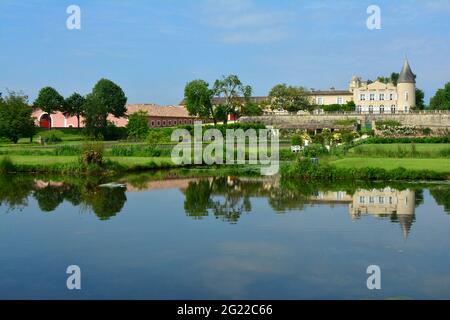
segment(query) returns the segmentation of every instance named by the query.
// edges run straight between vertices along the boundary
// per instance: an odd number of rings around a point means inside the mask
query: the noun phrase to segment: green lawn
[[[450,144],[442,144],[437,143],[433,144],[366,144],[360,145],[354,148],[350,149],[348,155],[351,156],[362,157],[366,156],[371,157],[385,157],[394,158],[398,157],[402,158],[406,157],[415,158],[433,158],[450,157]]]
[[[13,155],[8,157],[16,164],[23,165],[47,165],[62,164],[75,163],[79,160],[77,156],[27,156]],[[116,162],[126,166],[143,165],[147,164],[153,161],[157,164],[166,163],[171,163],[171,158],[155,157],[105,157],[105,159],[109,159]]]
[[[338,167],[347,167],[354,168],[373,167],[382,168],[387,170],[402,167],[406,169],[417,170],[432,170],[438,172],[450,172],[450,158],[432,159],[403,158],[399,159],[395,158],[371,158],[351,157],[342,159],[331,161],[329,163]]]

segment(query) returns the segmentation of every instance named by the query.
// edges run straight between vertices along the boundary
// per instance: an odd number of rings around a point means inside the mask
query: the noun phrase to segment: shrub
[[[296,134],[292,136],[291,143],[294,146],[302,146],[303,144],[303,139],[301,135],[297,134]]]
[[[163,144],[170,143],[171,141],[171,136],[173,129],[174,128],[150,128],[148,132],[146,139],[146,141],[150,144]]]
[[[147,135],[149,130],[148,121],[148,113],[143,111],[139,111],[139,112],[134,113],[129,116],[129,121],[126,127],[127,131],[129,137],[136,139],[144,139]]]
[[[87,143],[83,144],[83,151],[81,160],[84,165],[88,167],[92,165],[96,165],[101,166],[103,163],[103,157],[104,147],[102,143],[90,142],[91,143]]]
[[[12,172],[16,171],[15,170],[15,166],[12,161],[8,156],[4,156],[0,161],[0,174]]]
[[[301,155],[305,156],[306,157],[316,157],[330,153],[328,151],[323,145],[319,144],[312,144],[302,150]]]
[[[124,127],[118,127],[113,123],[108,121],[107,125],[104,130],[103,136],[104,140],[111,141],[123,140],[127,138],[127,129]]]

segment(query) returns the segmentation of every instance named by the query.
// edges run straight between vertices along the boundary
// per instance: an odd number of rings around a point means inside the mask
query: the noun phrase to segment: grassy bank
[[[135,171],[178,167],[172,162],[170,158],[152,157],[105,157],[103,167],[93,166],[86,166],[82,164],[77,156],[17,156],[0,157],[0,173],[11,172],[52,172],[69,173],[101,171],[105,173],[114,172],[130,172]]]
[[[427,159],[411,158],[380,158],[358,157],[351,157],[332,161],[328,163],[339,168],[355,169],[368,168],[377,168],[387,170],[391,170],[400,168],[404,168],[408,170],[416,170],[414,171],[427,170],[442,173],[450,173],[450,158]]]
[[[437,162],[429,161],[428,166],[414,162],[410,164],[409,168],[402,167],[409,162],[402,162],[394,164],[390,168],[387,162],[395,159],[372,159],[379,160],[373,167],[369,159],[359,159],[360,166],[359,167],[346,161],[358,160],[350,158],[322,164],[312,164],[310,160],[298,160],[281,167],[281,173],[283,177],[292,178],[296,178],[304,180],[324,180],[328,181],[351,180],[379,181],[384,180],[446,180],[450,179],[450,161],[444,158],[442,163],[438,158]],[[420,161],[424,159],[414,159]]]
[[[357,146],[349,150],[348,156],[364,157],[397,158],[441,158],[450,157],[450,144],[442,143],[444,144],[411,144],[397,143],[395,144],[365,144]]]

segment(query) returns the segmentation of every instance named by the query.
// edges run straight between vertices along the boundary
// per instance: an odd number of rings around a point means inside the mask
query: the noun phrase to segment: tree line
[[[38,96],[30,107],[27,96],[20,92],[9,91],[4,98],[0,96],[0,136],[8,139],[15,143],[22,137],[28,137],[31,139],[35,134],[37,129],[32,118],[33,109],[38,108],[49,115],[60,112],[66,115],[77,117],[78,129],[80,126],[80,118],[84,117],[84,129],[86,134],[90,137],[98,139],[104,137],[108,128],[113,124],[108,123],[108,115],[113,115],[116,117],[121,117],[125,115],[127,98],[121,87],[110,80],[106,79],[101,79],[95,85],[90,93],[84,96],[76,92],[65,99],[56,89],[49,87],[45,87],[40,90]]]

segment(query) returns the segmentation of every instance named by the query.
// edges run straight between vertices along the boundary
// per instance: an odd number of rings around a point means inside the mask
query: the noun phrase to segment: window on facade
[[[360,204],[364,204],[365,202],[365,197],[364,196],[360,196],[359,201]]]
[[[154,127],[155,125],[155,121],[151,121],[151,126]]]
[[[171,120],[168,120],[168,125],[171,126],[172,122]]]
[[[162,122],[163,127],[164,126],[166,125],[166,121],[164,119]]]
[[[408,106],[405,106],[404,108],[404,112],[408,112]]]
[[[373,107],[371,104],[369,107],[369,113],[373,113]]]
[[[157,122],[157,126],[161,126],[161,121],[158,120]]]
[[[366,98],[365,94],[360,94],[360,99],[361,101],[365,101],[366,99]]]
[[[391,197],[389,197],[389,204],[393,204],[393,198]]]
[[[373,204],[374,202],[374,197],[372,196],[370,197],[369,198],[369,203]]]
[[[380,107],[380,113],[384,113],[384,107],[382,104]]]
[[[394,99],[394,95],[392,93],[389,95],[389,99],[392,100]]]
[[[360,105],[358,105],[357,110],[358,113],[361,113],[362,111],[362,106]]]
[[[405,92],[405,101],[408,101],[409,97],[409,92]]]
[[[337,104],[343,104],[343,98],[342,97],[338,97],[337,100]]]
[[[322,97],[318,97],[317,100],[317,104],[319,105],[323,105],[323,98]]]
[[[384,197],[379,197],[379,204],[384,204]]]
[[[384,100],[385,99],[385,95],[384,94],[380,94],[380,100]]]
[[[391,108],[391,113],[395,113],[396,112],[396,108],[395,105],[392,105]]]
[[[370,101],[374,101],[375,99],[375,94],[370,94]]]

